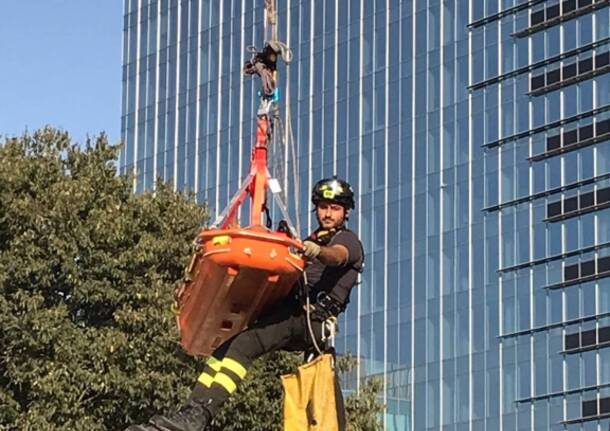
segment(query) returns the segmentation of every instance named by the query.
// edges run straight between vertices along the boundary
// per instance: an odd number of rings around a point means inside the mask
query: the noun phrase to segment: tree
[[[191,252],[190,245],[206,215],[205,208],[197,205],[192,196],[174,192],[161,182],[154,193],[132,194],[132,178],[117,175],[115,164],[118,148],[109,144],[103,133],[82,148],[72,143],[68,134],[51,128],[7,140],[0,147],[0,406],[0,430],[119,430],[134,422],[144,422],[153,414],[174,409],[184,402],[201,368],[201,360],[187,355],[180,346],[171,307],[176,280],[180,279]],[[219,416],[216,426],[228,429],[279,430],[280,412],[268,420],[259,415],[263,406],[277,406],[281,401],[281,384],[273,377],[299,363],[294,355],[274,354],[258,361],[247,382]]]
[[[379,401],[379,394],[383,387],[383,383],[381,379],[377,377],[370,377],[362,380],[359,392],[350,394],[345,400],[345,404],[347,424],[347,431],[372,431],[381,430],[383,425],[381,421],[381,417],[385,408]],[[337,369],[340,374],[347,374],[353,371],[357,364],[357,360],[350,354],[337,359]]]
[[[0,422],[21,429],[82,429],[99,430],[114,429],[132,419],[142,419],[154,410],[174,403],[185,396],[198,362],[184,354],[179,345],[170,308],[173,284],[181,275],[190,244],[206,212],[191,200],[161,184],[155,194],[132,195],[130,178],[117,176],[114,164],[118,148],[109,145],[103,134],[83,150],[72,144],[68,134],[51,129],[44,129],[33,134],[6,141],[0,150],[0,293],[0,402],[8,408],[0,409]]]

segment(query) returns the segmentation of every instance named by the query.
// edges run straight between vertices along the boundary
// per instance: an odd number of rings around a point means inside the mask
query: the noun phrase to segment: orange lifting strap
[[[270,176],[267,166],[267,145],[270,139],[272,128],[268,113],[278,97],[276,92],[273,96],[263,95],[257,118],[257,129],[256,142],[252,152],[250,172],[242,187],[220,217],[220,222],[212,227],[202,229],[195,241],[195,251],[182,283],[176,293],[177,311],[177,321],[183,347],[192,355],[209,355],[223,342],[241,331],[263,311],[287,295],[303,272],[304,261],[297,253],[302,247],[300,242],[293,239],[285,233],[272,231],[262,225],[262,214],[266,207],[267,189]],[[251,200],[250,223],[248,227],[240,228],[237,224],[238,209],[249,195]]]

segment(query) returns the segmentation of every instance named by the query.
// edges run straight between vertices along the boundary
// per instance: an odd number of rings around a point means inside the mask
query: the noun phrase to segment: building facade
[[[348,225],[362,237],[367,260],[361,283],[354,291],[336,341],[339,352],[351,352],[361,360],[354,374],[346,377],[346,390],[357,389],[367,375],[383,378],[384,424],[386,430],[608,430],[610,426],[610,35],[610,2],[605,0],[279,0],[278,36],[294,50],[293,64],[280,70],[286,124],[293,123],[297,176],[291,176],[293,161],[280,157],[277,166],[289,195],[301,197],[301,208],[292,211],[302,220],[303,233],[316,225],[306,203],[311,186],[321,177],[337,174],[354,184],[358,202]],[[259,83],[242,75],[242,64],[250,57],[244,47],[264,43],[263,1],[223,0],[125,0],[123,99],[121,173],[133,173],[136,192],[153,188],[157,177],[172,182],[176,189],[192,191],[217,213],[228,203],[248,168]]]
[[[499,403],[493,406],[498,416],[494,429],[606,430],[610,427],[610,351],[606,348],[610,342],[610,251],[608,247],[610,228],[610,184],[609,180],[610,164],[610,106],[609,1],[525,1],[510,8],[475,11],[470,26],[473,66],[469,85],[472,120],[472,143],[484,152],[483,166],[484,186],[483,232],[487,262],[483,277],[482,306],[494,309],[487,318],[488,330],[500,347],[477,357],[486,373],[494,370],[492,384]]]

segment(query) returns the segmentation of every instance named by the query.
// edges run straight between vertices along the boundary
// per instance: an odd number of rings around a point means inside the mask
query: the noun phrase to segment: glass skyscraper
[[[312,185],[320,178],[336,174],[354,184],[358,202],[348,224],[363,240],[367,260],[361,283],[354,291],[336,341],[339,352],[352,352],[361,362],[346,384],[347,390],[356,389],[364,377],[374,375],[383,378],[384,424],[386,430],[513,430],[608,430],[610,426],[610,74],[610,0],[278,0],[278,36],[292,48],[295,61],[280,70],[284,114],[290,115],[296,146],[299,190],[291,190],[291,161],[283,161],[284,182],[293,195],[300,195],[303,230],[316,226],[306,202]],[[242,75],[247,45],[263,46],[264,0],[125,0],[123,98],[121,173],[133,173],[135,191],[153,188],[157,177],[172,182],[177,189],[193,191],[216,212],[223,209],[247,172],[254,131],[258,82]]]

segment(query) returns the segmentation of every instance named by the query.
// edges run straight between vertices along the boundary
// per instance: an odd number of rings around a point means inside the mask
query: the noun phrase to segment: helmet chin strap
[[[345,228],[345,218],[341,223],[334,227],[330,228],[324,228],[319,222],[319,227],[310,235],[308,239],[313,241],[320,245],[325,246],[331,241],[335,234],[339,232]]]

